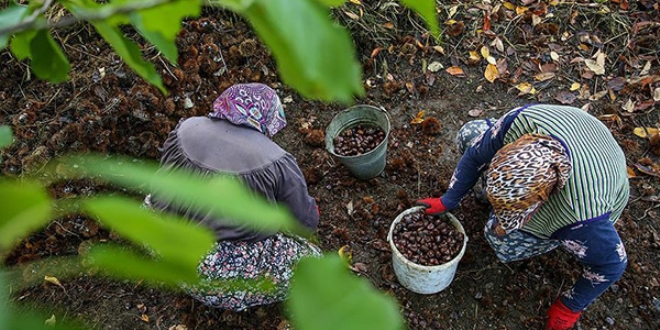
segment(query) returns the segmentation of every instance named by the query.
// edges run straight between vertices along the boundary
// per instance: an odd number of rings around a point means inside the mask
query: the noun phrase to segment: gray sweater
[[[169,135],[163,147],[163,154],[161,158],[161,165],[164,170],[172,165],[204,175],[210,175],[218,173],[237,175],[248,186],[271,202],[286,206],[303,226],[313,231],[317,227],[319,219],[315,201],[308,193],[306,183],[294,157],[263,134],[251,128],[236,125],[224,120],[210,119],[206,117],[191,117],[180,123]],[[154,207],[160,210],[173,212],[204,225],[213,230],[218,241],[259,241],[275,233],[254,231],[242,226],[230,225],[226,219],[220,219],[190,209],[180,208],[159,199],[155,192],[152,201]]]

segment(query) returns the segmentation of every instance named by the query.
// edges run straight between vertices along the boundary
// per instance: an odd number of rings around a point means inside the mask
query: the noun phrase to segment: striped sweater
[[[625,155],[607,128],[596,118],[578,108],[553,105],[533,105],[512,110],[497,121],[472,147],[468,148],[457,166],[448,189],[442,199],[444,205],[449,209],[455,208],[460,201],[476,182],[496,152],[505,145],[528,133],[549,135],[563,143],[569,153],[573,167],[568,183],[548,199],[521,230],[542,238],[550,238],[558,229],[580,222],[590,222],[605,218],[616,222],[628,201],[629,191]]]

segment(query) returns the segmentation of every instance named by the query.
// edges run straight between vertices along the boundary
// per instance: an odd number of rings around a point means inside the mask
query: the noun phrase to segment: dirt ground
[[[634,127],[659,127],[658,102],[653,100],[653,91],[660,87],[659,11],[652,1],[637,1],[624,10],[624,0],[603,4],[584,2],[554,6],[529,1],[516,3],[543,20],[540,24],[530,15],[508,17],[515,9],[483,3],[461,4],[449,23],[447,13],[456,4],[443,0],[441,19],[446,32],[439,43],[428,37],[412,14],[376,1],[372,5],[350,3],[335,11],[336,18],[351,28],[363,67],[366,95],[355,102],[386,108],[392,121],[385,172],[373,179],[361,182],[325,150],[319,135],[344,106],[305,100],[280,81],[273,58],[244,21],[226,12],[208,11],[199,19],[186,22],[178,40],[180,58],[178,67],[169,64],[149,45],[143,44],[144,56],[156,64],[170,93],[166,97],[137,77],[89,27],[76,26],[56,33],[72,63],[72,80],[56,86],[33,78],[26,67],[6,51],[0,52],[0,120],[11,126],[17,138],[13,146],[2,151],[2,173],[8,177],[40,172],[45,161],[71,152],[92,151],[157,159],[161,143],[180,118],[207,114],[216,95],[235,82],[263,82],[277,89],[284,103],[289,125],[274,139],[296,157],[323,214],[318,231],[321,248],[331,253],[348,244],[355,263],[363,263],[367,271],[357,274],[399,301],[409,329],[541,329],[550,303],[580,275],[580,265],[562,250],[529,260],[507,264],[499,263],[481,233],[489,209],[469,194],[453,214],[463,223],[470,241],[451,286],[435,295],[418,295],[404,289],[394,277],[386,234],[392,220],[422,197],[442,195],[459,157],[452,138],[464,122],[477,118],[496,118],[512,108],[529,103],[563,103],[582,108],[605,121],[627,155],[631,176],[631,200],[617,226],[626,245],[630,263],[623,277],[583,313],[577,329],[660,329],[660,231],[658,162],[660,139],[635,136]],[[14,293],[15,301],[29,308],[39,307],[61,319],[78,319],[95,329],[192,329],[281,329],[284,318],[281,305],[258,307],[239,314],[208,308],[183,294],[137,284],[80,275],[57,286],[47,283]],[[50,256],[74,255],[89,242],[118,239],[82,214],[55,219],[48,227],[24,240],[6,259],[5,264],[14,268]],[[56,198],[91,195],[105,188],[88,181],[61,182],[49,188]],[[483,75],[488,66],[481,46],[486,46],[497,61],[499,76],[492,84]],[[593,74],[590,59],[600,51],[607,54],[605,75]],[[490,12],[490,29],[485,29],[484,12]],[[537,93],[530,93],[523,83],[533,84]]]

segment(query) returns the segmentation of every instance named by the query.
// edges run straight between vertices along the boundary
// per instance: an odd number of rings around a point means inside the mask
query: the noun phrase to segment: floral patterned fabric
[[[216,243],[214,247],[203,259],[198,267],[198,271],[202,277],[202,284],[195,286],[185,286],[184,289],[192,296],[206,305],[211,307],[235,311],[241,311],[250,307],[283,301],[287,296],[289,281],[293,274],[293,269],[299,260],[307,256],[317,257],[321,255],[320,249],[306,240],[298,237],[290,237],[279,233],[275,235],[257,242],[235,242],[223,241]],[[225,280],[236,280],[265,279],[273,281],[274,289],[265,293],[256,286],[247,282],[238,289],[231,289],[215,282]]]
[[[247,84],[236,84],[226,89],[214,102],[213,107],[214,111],[208,115],[211,118],[227,120],[236,125],[243,125],[254,129],[270,137],[274,136],[277,132],[286,126],[286,121],[284,112],[279,98],[274,90],[264,84],[256,83],[251,83]]]

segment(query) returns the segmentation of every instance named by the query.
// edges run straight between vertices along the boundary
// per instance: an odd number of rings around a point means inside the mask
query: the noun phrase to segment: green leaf
[[[70,171],[70,173],[60,173],[60,175],[77,176],[98,176],[110,182],[129,187],[133,189],[150,187],[151,191],[157,192],[158,198],[165,200],[172,200],[173,204],[211,214],[215,217],[232,221],[236,224],[259,230],[274,232],[280,230],[288,230],[302,234],[305,234],[301,227],[289,211],[284,207],[279,207],[271,203],[254,193],[237,179],[230,176],[216,176],[208,178],[202,178],[197,175],[181,170],[171,169],[159,171],[158,165],[154,163],[145,163],[139,164],[125,158],[108,158],[92,155],[62,158],[60,162],[65,166],[56,169],[60,171]]]
[[[21,22],[27,13],[29,9],[25,6],[12,4],[9,7],[1,11],[0,12],[0,29],[10,28],[8,27],[14,26]],[[10,34],[2,34],[0,37],[0,50],[5,48],[10,38]]]
[[[439,30],[436,14],[435,0],[401,0],[401,3],[410,8],[414,10],[421,16],[422,16],[430,30],[433,35],[438,36]]]
[[[20,60],[24,60],[24,59],[32,57],[30,44],[33,39],[36,35],[38,31],[28,31],[15,35],[10,44],[12,53]]]
[[[234,11],[241,12],[253,4],[256,0],[208,0],[208,3],[213,6],[217,6],[224,7],[230,9]]]
[[[153,212],[141,207],[141,204],[131,199],[119,197],[98,197],[84,202],[84,208],[99,219],[102,224],[114,230],[120,235],[136,243],[145,245],[161,257],[169,262],[194,269],[203,255],[210,250],[214,242],[214,237],[211,232],[203,227],[198,226],[182,219]]]
[[[1,126],[0,127],[0,148],[2,148],[10,145],[13,141],[13,136],[11,128],[8,126],[3,125]]]
[[[327,255],[322,258],[304,258],[297,266],[291,283],[289,299],[286,303],[289,310],[295,329],[304,330],[333,330],[337,329],[348,330],[376,329],[383,330],[396,330],[403,329],[403,322],[396,302],[390,297],[375,290],[366,279],[356,277],[350,272],[342,260],[336,255]]]
[[[39,30],[30,43],[31,55],[31,66],[37,76],[42,79],[55,83],[67,81],[70,68],[69,62],[66,56],[47,30]]]
[[[328,7],[338,7],[345,3],[347,1],[345,0],[316,0],[320,3]]]
[[[110,25],[104,22],[97,22],[92,23],[101,36],[105,39],[130,67],[141,77],[160,89],[164,94],[168,94],[164,86],[161,78],[158,74],[153,64],[148,62],[143,59],[139,48],[137,45],[123,35],[119,29],[115,26]]]
[[[35,230],[39,229],[50,220],[51,210],[51,201],[43,187],[36,183],[32,182],[21,182],[6,180],[0,180],[0,201],[2,201],[2,205],[0,213],[0,250],[11,248],[18,240],[22,239]]]
[[[169,262],[156,260],[115,245],[95,245],[89,252],[87,259],[90,265],[101,269],[108,274],[119,278],[137,280],[142,279],[153,284],[161,282],[173,286],[175,286],[183,282],[190,283],[196,282],[198,277],[197,274],[196,265],[192,267]],[[186,249],[182,246],[178,246],[179,249]]]
[[[250,22],[259,35],[273,52],[278,64],[278,68],[284,82],[293,87],[305,97],[330,101],[352,102],[354,95],[362,95],[364,92],[361,80],[361,69],[358,63],[354,46],[347,31],[343,28],[333,23],[328,10],[315,0],[257,0],[242,12]]]

